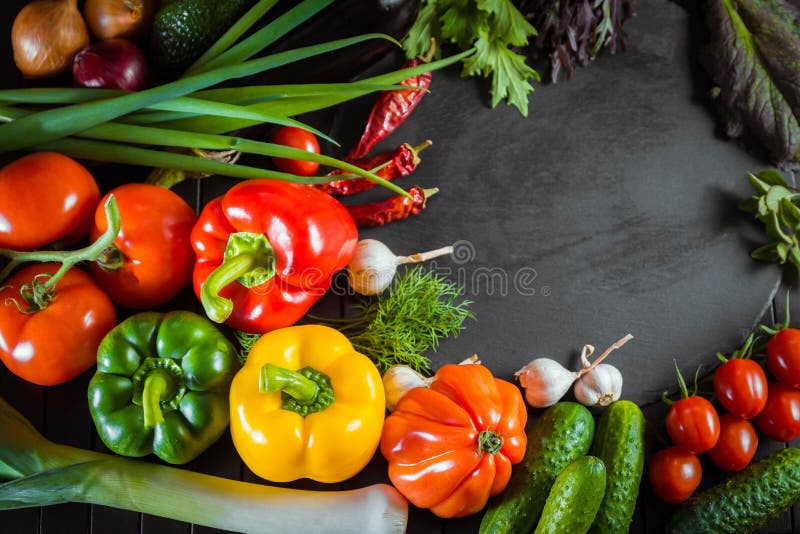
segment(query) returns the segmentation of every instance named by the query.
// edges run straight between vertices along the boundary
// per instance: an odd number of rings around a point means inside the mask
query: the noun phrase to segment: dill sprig
[[[238,359],[243,366],[246,361],[249,353],[255,343],[263,334],[250,333],[238,330],[235,330],[234,335],[240,347],[238,354]]]
[[[440,339],[458,336],[466,318],[475,319],[474,313],[467,309],[472,302],[465,299],[459,300],[462,291],[458,285],[421,266],[415,266],[396,278],[388,291],[373,299],[362,299],[353,306],[357,313],[340,319],[312,317],[317,322],[337,329],[348,337],[356,350],[370,357],[381,371],[399,364],[406,365],[421,373],[430,374],[430,359],[424,355],[429,350],[438,350]]]

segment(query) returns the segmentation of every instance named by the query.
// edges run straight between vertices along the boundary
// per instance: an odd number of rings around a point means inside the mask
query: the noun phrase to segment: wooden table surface
[[[572,81],[537,86],[527,119],[505,104],[490,110],[485,83],[459,78],[458,66],[435,74],[432,89],[409,121],[378,148],[434,140],[409,185],[438,186],[441,191],[415,219],[360,233],[383,241],[400,255],[457,243],[457,254],[430,266],[462,283],[477,316],[457,339],[446,340],[431,357],[435,366],[476,353],[497,376],[511,380],[514,372],[534,357],[549,356],[575,368],[581,346],[588,342],[601,349],[630,331],[636,338],[612,357],[626,379],[622,396],[640,403],[648,419],[648,455],[658,450],[665,408],[657,401],[663,389],[674,388],[673,359],[690,375],[698,365],[714,366],[714,352],[732,352],[757,322],[772,323],[784,316],[780,268],[752,261],[747,253],[759,243],[762,231],[735,207],[750,191],[744,174],[769,165],[720,135],[705,94],[710,84],[695,60],[704,36],[702,21],[667,0],[637,0],[635,16],[625,27],[630,43],[625,54],[604,54],[587,68],[577,70]],[[2,368],[0,372],[0,393],[52,441],[102,451],[84,397],[91,371],[64,386],[41,388],[22,381]],[[211,532],[207,528],[100,506],[71,504],[0,513],[0,531],[12,533],[104,533]],[[186,468],[229,478],[261,482],[242,465],[227,434]],[[364,99],[309,119],[348,147],[355,141],[371,102]],[[412,506],[408,532],[476,533],[481,515],[445,521]],[[23,84],[13,64],[9,37],[12,20],[25,0],[7,0],[0,5],[3,41],[0,45],[0,71],[3,88]],[[644,482],[631,532],[658,532],[673,509],[657,501]],[[236,182],[216,176],[198,183],[183,183],[175,189],[198,209]],[[342,484],[326,485],[302,479],[292,487],[332,490],[386,481],[386,464],[379,454],[363,472]],[[123,181],[142,180],[142,168],[92,167],[104,190]],[[347,305],[347,298],[329,294],[314,308],[317,314],[339,315]],[[794,532],[796,506],[766,526],[762,532]],[[189,291],[164,308],[200,309]],[[705,461],[704,488],[724,477]],[[759,457],[787,445],[762,440]],[[391,56],[380,65],[391,68],[399,58]],[[341,155],[334,146],[322,147],[328,154]]]

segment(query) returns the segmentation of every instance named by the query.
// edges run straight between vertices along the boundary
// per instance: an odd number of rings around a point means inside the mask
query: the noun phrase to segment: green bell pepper
[[[124,456],[141,457],[152,453],[170,464],[182,464],[194,459],[222,435],[229,423],[229,385],[240,366],[235,347],[210,321],[194,313],[186,311],[173,311],[168,313],[146,312],[133,315],[116,326],[103,339],[98,348],[97,371],[89,383],[88,394],[89,408],[100,438],[111,451]]]

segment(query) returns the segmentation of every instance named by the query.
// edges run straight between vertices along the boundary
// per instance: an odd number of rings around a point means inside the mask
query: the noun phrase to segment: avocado
[[[155,16],[151,34],[151,55],[154,69],[163,79],[173,79],[178,77],[216,41],[252,5],[254,0],[172,0],[162,4]]]

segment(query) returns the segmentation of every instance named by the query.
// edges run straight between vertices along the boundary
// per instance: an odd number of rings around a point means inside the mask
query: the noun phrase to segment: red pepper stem
[[[421,253],[418,253],[406,256],[400,256],[396,258],[397,264],[420,263],[441,256],[453,254],[453,246],[446,246],[434,250]]]
[[[418,154],[433,144],[432,140],[428,139],[429,140],[426,140],[422,143],[411,148],[412,154],[413,152],[416,161]]]
[[[164,422],[164,418],[160,403],[167,395],[170,388],[170,381],[166,375],[166,371],[162,371],[158,369],[154,369],[146,376],[142,393],[142,403],[144,422],[144,426],[149,429]]]
[[[51,290],[70,268],[82,261],[94,261],[101,255],[106,248],[112,246],[120,231],[120,215],[117,203],[114,195],[110,195],[104,205],[104,210],[108,228],[95,242],[84,248],[73,251],[16,251],[5,249],[0,249],[0,256],[8,257],[10,261],[0,273],[0,281],[4,280],[14,269],[18,265],[25,262],[57,262],[62,264],[57,272],[44,283],[44,290]]]
[[[233,304],[231,300],[220,296],[219,292],[226,286],[254,269],[258,266],[257,255],[253,253],[244,253],[227,259],[216,269],[212,272],[202,285],[201,294],[201,302],[206,313],[211,320],[218,323],[224,323],[233,311]]]

